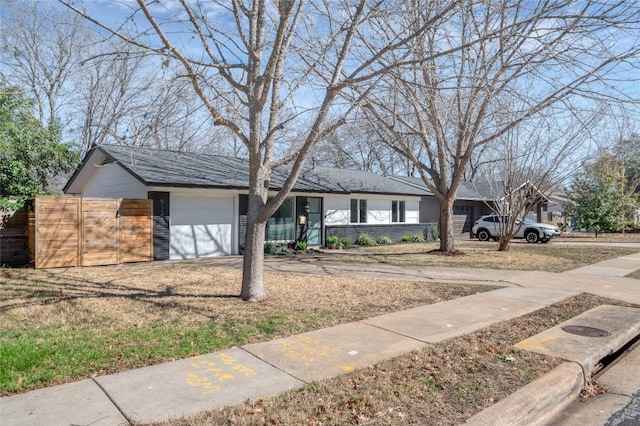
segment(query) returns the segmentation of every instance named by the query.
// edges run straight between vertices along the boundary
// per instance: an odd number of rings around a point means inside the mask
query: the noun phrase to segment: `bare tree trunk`
[[[510,247],[510,244],[512,240],[512,238],[500,238],[499,243],[498,251],[508,251]]]
[[[440,218],[439,222],[440,232],[440,246],[439,250],[443,252],[452,253],[455,251],[455,240],[453,232],[453,212],[452,214],[454,198],[452,196],[440,201]]]
[[[610,3],[605,8],[598,0],[586,0],[577,14],[574,2],[533,1],[524,7],[520,1],[481,2],[470,0],[456,2],[456,18],[429,20],[429,9],[416,8],[419,23],[425,18],[430,28],[407,50],[415,62],[398,73],[390,73],[376,83],[376,90],[368,92],[364,110],[383,135],[382,140],[398,153],[411,161],[419,171],[426,188],[436,196],[441,206],[441,251],[453,252],[453,237],[449,229],[452,214],[450,206],[444,205],[455,192],[469,165],[476,166],[491,153],[495,141],[519,128],[526,135],[524,157],[534,162],[553,157],[552,166],[573,163],[558,153],[558,146],[577,150],[569,132],[560,132],[560,138],[545,138],[553,143],[547,153],[533,150],[532,129],[548,127],[542,120],[546,117],[566,128],[574,128],[573,115],[580,111],[576,122],[584,123],[584,111],[591,110],[594,117],[602,117],[602,104],[617,110],[628,102],[612,91],[617,67],[637,66],[640,45],[636,42],[628,44],[612,43],[615,28],[629,28],[630,20],[637,21],[638,1],[622,0]],[[539,176],[558,177],[547,164],[543,170],[536,163],[526,168]],[[544,32],[539,31],[543,22],[562,22],[562,25],[548,26]],[[453,50],[439,55],[445,46]],[[500,166],[490,163],[485,167],[492,169]],[[594,107],[585,107],[585,99]],[[579,35],[582,42],[573,43]]]
[[[266,221],[261,221],[257,219],[257,214],[259,198],[257,197],[250,197],[243,260],[243,269],[241,295],[242,300],[247,301],[256,302],[266,298],[266,291],[263,278],[264,274],[264,242],[266,225]],[[252,198],[254,199],[252,204]]]

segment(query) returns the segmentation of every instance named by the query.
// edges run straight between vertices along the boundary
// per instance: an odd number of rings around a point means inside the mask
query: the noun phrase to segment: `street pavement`
[[[608,426],[635,426],[640,425],[640,391],[635,394],[635,395],[630,403],[624,408],[610,417],[605,425]],[[637,364],[635,368],[638,368]]]
[[[597,383],[606,388],[606,392],[590,398],[574,398],[566,408],[555,413],[547,423],[552,426],[573,426],[596,425],[619,426],[625,425],[629,426],[640,425],[640,342],[636,342],[623,356],[594,376]]]
[[[633,255],[563,274],[522,271],[502,271],[465,268],[442,268],[332,262],[321,256],[290,259],[272,258],[265,261],[265,270],[276,272],[368,277],[428,281],[500,285],[504,288],[279,339],[220,351],[205,355],[0,398],[0,422],[3,426],[24,425],[116,425],[153,422],[205,412],[265,396],[273,396],[313,381],[332,377],[540,309],[582,292],[588,292],[627,302],[640,304],[640,281],[623,277],[623,272],[640,269],[640,255]],[[574,320],[575,324],[605,330],[610,336],[594,345],[594,338],[575,338],[555,328],[518,344],[525,349],[549,353],[566,361],[557,369],[471,419],[468,424],[525,424],[540,420],[536,416],[557,414],[558,409],[570,406],[583,382],[590,379],[591,368],[603,356],[616,351],[640,333],[640,309],[606,306]],[[195,260],[213,266],[241,267],[240,257]],[[625,388],[613,405],[607,405],[610,415],[632,401],[633,392]],[[625,378],[630,365],[638,365],[637,358],[618,367]],[[562,340],[574,349],[567,351],[553,343]],[[628,386],[640,390],[640,382]]]

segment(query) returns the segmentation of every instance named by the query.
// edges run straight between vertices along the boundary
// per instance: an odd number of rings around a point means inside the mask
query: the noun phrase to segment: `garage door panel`
[[[232,254],[232,237],[233,209],[234,201],[232,197],[208,197],[172,196],[171,207],[170,254],[170,259],[183,259],[224,255]]]
[[[171,228],[171,258],[179,258],[183,259],[214,256],[230,254],[231,229],[231,225],[179,225]]]

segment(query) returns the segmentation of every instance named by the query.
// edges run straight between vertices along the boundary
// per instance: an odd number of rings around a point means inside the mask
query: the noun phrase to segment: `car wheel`
[[[529,231],[525,234],[525,238],[528,244],[529,243],[537,243],[539,240],[539,236],[537,232],[535,231]]]
[[[488,241],[491,237],[491,236],[488,230],[484,229],[480,229],[477,233],[477,236],[479,240],[484,241]]]

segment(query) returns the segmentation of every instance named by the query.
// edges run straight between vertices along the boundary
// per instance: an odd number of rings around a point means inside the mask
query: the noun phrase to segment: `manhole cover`
[[[561,329],[566,332],[572,334],[588,337],[606,337],[611,335],[610,333],[604,330],[592,327],[587,326],[575,325],[568,325],[566,326],[562,326]]]

